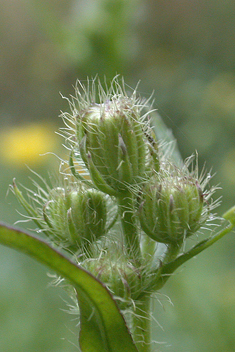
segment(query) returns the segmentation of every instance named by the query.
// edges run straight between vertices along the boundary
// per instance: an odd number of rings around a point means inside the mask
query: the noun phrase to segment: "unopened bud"
[[[166,243],[177,243],[196,232],[207,219],[207,212],[204,208],[204,203],[202,191],[197,180],[195,180],[191,177],[181,177],[175,176],[169,177],[167,175],[160,180],[158,179],[151,182],[144,187],[141,199],[141,205],[139,208],[139,216],[141,225],[146,234],[156,241]]]
[[[92,242],[105,234],[106,230],[107,211],[106,206],[106,200],[104,194],[94,189],[80,189],[67,190],[63,188],[56,188],[50,191],[50,198],[44,207],[44,218],[56,236],[74,245],[79,245]]]
[[[89,153],[95,168],[106,184],[114,190],[121,191],[125,191],[128,184],[133,184],[140,181],[144,175],[145,167],[145,157],[146,151],[145,142],[145,138],[140,121],[140,117],[137,109],[132,106],[132,102],[128,98],[120,97],[114,97],[113,100],[92,106],[81,116],[77,117],[82,121],[79,127],[81,130],[80,134],[86,137],[83,143],[85,142],[85,148],[81,149],[81,143],[80,146],[81,155],[89,170],[92,178],[96,185],[100,188],[100,183],[90,166],[87,158]]]
[[[143,275],[140,269],[135,267],[131,264],[126,262],[124,258],[115,259],[111,260],[104,257],[105,258],[94,258],[86,260],[83,263],[84,268],[91,272],[95,276],[105,284],[110,291],[114,296],[119,308],[123,310],[129,307],[135,299],[139,296],[140,292],[144,292],[144,284],[145,284]]]
[[[98,189],[110,195],[117,195],[121,192],[125,192],[133,185],[140,184],[146,176],[146,171],[149,172],[150,164],[154,159],[154,165],[159,164],[158,160],[157,149],[153,146],[149,149],[150,143],[147,137],[151,131],[150,124],[141,113],[142,109],[147,107],[139,98],[136,98],[136,92],[129,96],[125,93],[125,85],[121,86],[116,77],[109,88],[106,93],[98,80],[96,88],[94,81],[91,91],[80,83],[82,90],[77,92],[77,96],[78,108],[74,109],[72,119],[75,129],[73,137],[75,137],[75,143],[80,152],[80,155],[90,174],[91,179]],[[98,101],[96,104],[97,94],[99,96]]]

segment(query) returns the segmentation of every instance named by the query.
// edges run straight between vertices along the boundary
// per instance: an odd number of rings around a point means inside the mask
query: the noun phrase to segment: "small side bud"
[[[121,310],[125,310],[132,305],[134,300],[138,297],[140,293],[144,291],[144,277],[141,273],[140,269],[135,267],[130,263],[127,262],[124,258],[120,257],[118,259],[115,257],[117,253],[113,254],[113,259],[104,257],[88,259],[83,262],[83,266],[107,286],[111,293],[115,298],[118,305]],[[111,254],[107,254],[108,257]]]
[[[139,209],[139,217],[142,229],[149,236],[156,241],[168,244],[182,242],[182,240],[196,232],[208,218],[208,210],[205,210],[202,190],[197,179],[194,179],[190,176],[183,176],[180,170],[177,174],[169,176],[169,173],[153,177],[150,183],[146,184],[143,189],[140,203],[141,207]]]
[[[106,200],[104,194],[94,189],[81,189],[83,188],[69,190],[58,187],[59,188],[52,189],[50,193],[50,200],[46,203],[44,213],[44,218],[52,231],[59,238],[70,243],[70,244],[79,246],[82,244],[90,243],[96,240],[100,237],[105,234],[106,230],[107,211],[106,206]]]

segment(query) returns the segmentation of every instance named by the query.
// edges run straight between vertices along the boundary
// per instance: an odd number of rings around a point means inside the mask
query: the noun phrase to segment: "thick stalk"
[[[139,352],[150,352],[151,350],[151,323],[150,310],[151,298],[149,295],[145,296],[141,299],[142,300],[136,302],[134,315],[133,318],[133,324],[132,326],[133,330],[133,338]]]
[[[182,246],[183,241],[179,243],[168,244],[167,246],[167,250],[164,257],[163,264],[166,264],[176,259]]]
[[[141,238],[141,251],[143,258],[144,262],[150,266],[152,265],[152,263],[155,259],[154,254],[155,256],[156,248],[156,241],[152,240],[148,235],[143,234]]]
[[[126,248],[130,257],[131,258],[137,260],[140,258],[140,243],[139,234],[136,222],[136,218],[134,214],[134,209],[133,196],[130,192],[126,192],[122,195],[119,195],[118,198],[119,212],[121,220],[121,223],[125,241]]]

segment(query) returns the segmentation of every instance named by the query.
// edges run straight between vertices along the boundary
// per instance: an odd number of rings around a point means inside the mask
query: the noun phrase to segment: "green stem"
[[[168,244],[167,246],[167,250],[164,257],[163,264],[167,264],[167,263],[171,262],[176,259],[177,255],[178,255],[180,250],[182,246],[183,241],[179,243]]]
[[[148,264],[151,268],[152,263],[155,258],[154,256],[156,251],[156,247],[157,245],[156,241],[152,240],[148,235],[144,234],[142,234],[141,237],[141,251],[143,259],[145,262],[147,266]]]
[[[118,200],[120,219],[121,217],[121,223],[124,236],[125,240],[125,243],[127,251],[131,258],[135,259],[137,258],[139,259],[141,254],[140,253],[140,243],[139,234],[136,222],[136,218],[134,214],[134,210],[133,197],[131,193],[127,192],[126,191],[123,195],[119,195],[117,199]]]
[[[150,310],[151,298],[148,294],[140,300],[136,302],[135,308],[135,312],[133,318],[133,338],[139,352],[150,352],[151,350],[151,321]]]

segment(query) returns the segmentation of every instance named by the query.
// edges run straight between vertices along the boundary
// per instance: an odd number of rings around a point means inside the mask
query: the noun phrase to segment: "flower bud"
[[[208,216],[208,212],[204,208],[204,202],[202,190],[197,180],[190,176],[182,176],[176,175],[172,176],[166,175],[160,179],[153,179],[150,183],[145,185],[142,195],[140,198],[139,215],[141,226],[144,232],[156,241],[168,244],[181,242],[182,240],[196,232],[206,220]]]
[[[148,150],[146,137],[144,131],[146,128],[146,122],[144,125],[140,112],[143,107],[133,94],[130,98],[125,93],[119,86],[118,94],[114,93],[100,94],[101,95],[99,104],[93,103],[84,103],[84,106],[80,106],[80,110],[76,112],[76,136],[80,151],[81,156],[89,171],[92,179],[96,186],[102,191],[111,195],[115,195],[120,192],[125,191],[131,185],[141,182],[145,174],[145,169]],[[102,90],[100,85],[98,89]]]
[[[107,258],[104,255],[104,257],[85,260],[82,265],[102,282],[106,285],[112,294],[115,298],[118,304],[120,309],[126,309],[132,304],[133,300],[137,299],[138,295],[145,290],[145,280],[140,268],[135,268],[132,264],[127,262],[124,258],[114,259]]]
[[[99,191],[92,189],[77,189],[69,190],[57,187],[50,192],[50,198],[44,207],[44,219],[59,239],[66,240],[73,245],[80,245],[92,242],[105,234],[107,213],[105,196]]]

